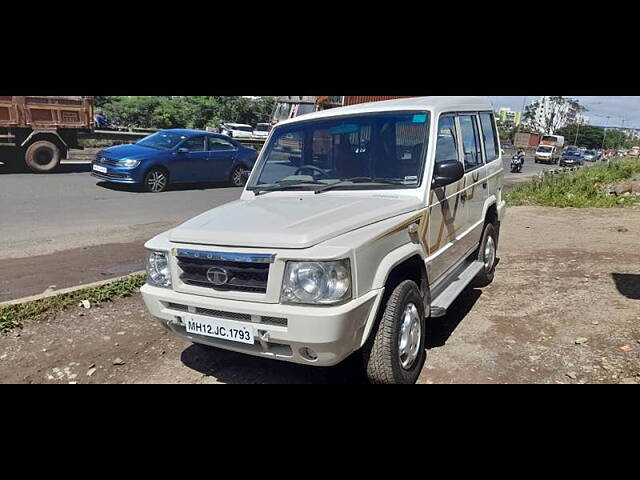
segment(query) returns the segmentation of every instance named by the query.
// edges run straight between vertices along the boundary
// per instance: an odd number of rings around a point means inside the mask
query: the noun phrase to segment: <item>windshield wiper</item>
[[[310,185],[325,185],[324,183],[315,181],[293,181],[290,183],[279,182],[269,187],[261,187],[251,188],[251,192],[252,190],[256,196],[260,195],[262,193],[268,193],[278,191],[285,191],[289,189],[307,186]]]
[[[386,185],[399,185],[403,186],[406,184],[399,182],[395,182],[391,181],[381,178],[377,178],[373,179],[369,177],[353,177],[355,178],[345,179],[335,183],[327,185],[318,189],[314,191],[314,194],[322,193],[333,189],[338,188],[345,186],[349,186],[360,183],[366,183]]]

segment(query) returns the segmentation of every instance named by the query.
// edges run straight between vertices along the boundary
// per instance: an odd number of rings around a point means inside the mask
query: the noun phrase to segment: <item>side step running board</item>
[[[445,315],[449,307],[458,296],[463,291],[482,269],[484,266],[482,262],[478,261],[474,261],[469,264],[467,268],[460,272],[457,278],[452,282],[434,299],[433,298],[430,313],[431,317],[440,317]]]

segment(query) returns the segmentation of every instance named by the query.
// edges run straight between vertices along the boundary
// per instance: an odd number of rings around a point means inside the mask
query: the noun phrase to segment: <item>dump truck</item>
[[[516,133],[514,139],[514,148],[528,148],[537,147],[540,142],[540,135],[536,133]]]
[[[407,96],[278,96],[276,100],[276,106],[272,118],[273,124],[308,113],[337,107],[353,105],[363,103],[403,98],[410,98]]]
[[[58,166],[61,160],[66,158],[70,149],[79,148],[78,133],[92,132],[93,118],[93,97],[73,96],[0,96],[0,160],[4,163],[23,162],[31,170],[39,173],[52,171]]]

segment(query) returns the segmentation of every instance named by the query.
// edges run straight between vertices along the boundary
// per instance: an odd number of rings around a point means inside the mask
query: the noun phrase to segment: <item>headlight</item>
[[[335,261],[301,262],[291,261],[287,262],[284,278],[281,297],[282,303],[329,304],[335,304],[351,298],[351,279],[350,264],[348,259]]]
[[[126,160],[122,160],[118,161],[118,165],[120,166],[129,167],[137,167],[140,163],[140,161],[128,159],[124,159]]]
[[[147,283],[154,286],[171,288],[171,276],[169,268],[168,256],[169,256],[168,252],[154,251],[148,252],[147,263]]]

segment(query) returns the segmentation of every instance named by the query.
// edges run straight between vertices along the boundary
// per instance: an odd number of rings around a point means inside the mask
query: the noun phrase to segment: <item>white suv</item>
[[[506,209],[502,196],[503,169],[492,105],[485,97],[422,97],[377,102],[322,111],[279,123],[273,130],[251,174],[240,199],[207,212],[148,241],[148,280],[141,290],[148,309],[170,331],[193,342],[258,356],[317,366],[335,365],[355,352],[360,355],[370,381],[380,383],[415,383],[425,362],[425,321],[442,315],[467,285],[485,286],[493,279],[500,223]]]

